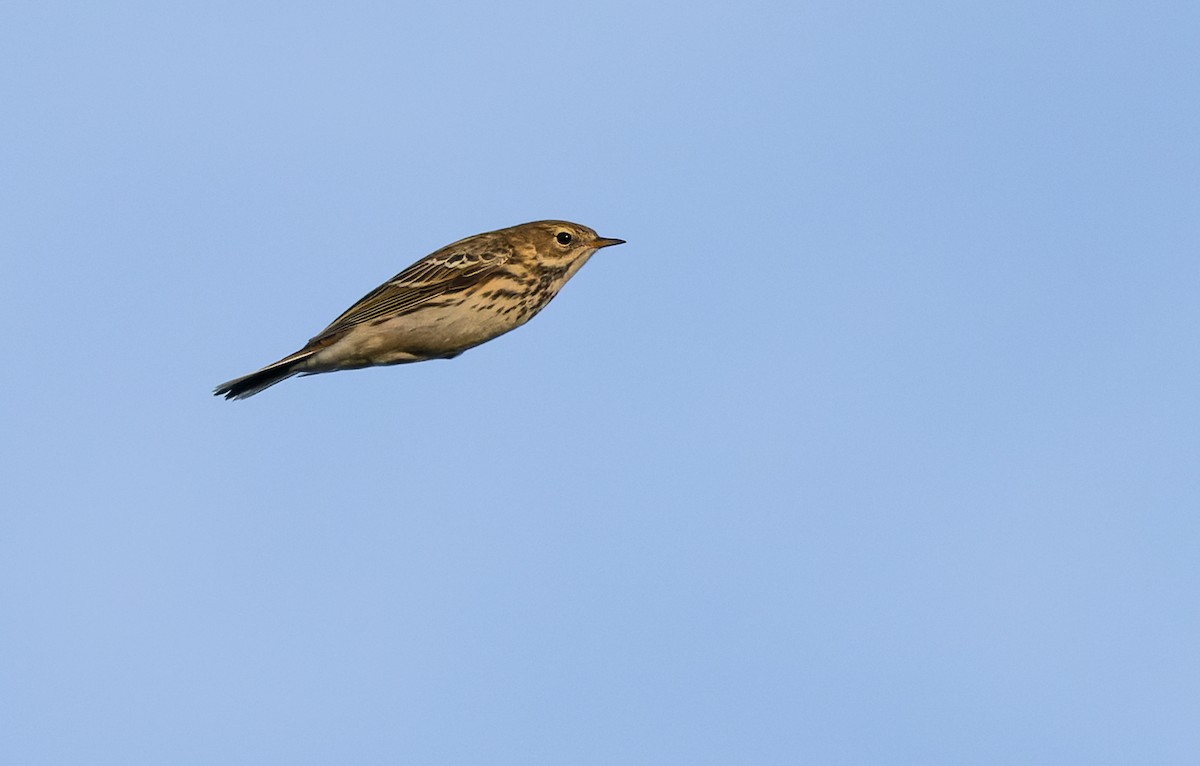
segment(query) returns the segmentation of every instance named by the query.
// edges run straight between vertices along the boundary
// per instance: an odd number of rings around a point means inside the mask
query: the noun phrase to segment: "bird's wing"
[[[503,248],[475,251],[456,249],[453,245],[436,252],[412,265],[365,296],[348,309],[312,340],[314,342],[351,327],[387,315],[401,316],[412,312],[436,297],[461,291],[471,286],[509,260],[510,252]]]

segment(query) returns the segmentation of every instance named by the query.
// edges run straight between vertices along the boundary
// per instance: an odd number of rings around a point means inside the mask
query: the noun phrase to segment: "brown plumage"
[[[599,237],[594,230],[578,224],[553,220],[533,222],[469,237],[446,246],[418,261],[355,303],[300,350],[251,374],[220,384],[213,393],[231,399],[247,398],[293,375],[449,358],[522,325],[540,311],[599,248],[624,243],[620,240]]]

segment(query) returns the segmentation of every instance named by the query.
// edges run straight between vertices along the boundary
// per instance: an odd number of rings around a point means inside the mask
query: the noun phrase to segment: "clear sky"
[[[0,762],[7,764],[1067,764],[1194,763],[1200,748],[1200,6],[1193,2],[644,3],[205,3],[9,2],[0,7],[0,308],[7,333],[0,463]],[[244,403],[214,399],[211,387],[291,352],[362,295],[430,250],[470,234],[541,218],[573,219],[629,244],[599,253],[532,324],[453,360],[292,380]]]

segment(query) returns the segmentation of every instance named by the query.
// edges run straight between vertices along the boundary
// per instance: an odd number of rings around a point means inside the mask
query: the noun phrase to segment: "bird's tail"
[[[304,371],[304,363],[315,353],[317,349],[307,349],[295,353],[250,374],[220,384],[214,391],[214,395],[221,396],[231,400],[248,398],[275,384]]]

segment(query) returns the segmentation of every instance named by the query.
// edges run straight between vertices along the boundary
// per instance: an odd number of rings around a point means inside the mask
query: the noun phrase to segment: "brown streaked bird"
[[[462,239],[427,255],[361,299],[295,353],[257,371],[221,384],[213,393],[231,399],[244,399],[292,376],[450,358],[524,324],[546,306],[565,284],[599,248],[621,244],[624,240],[599,237],[590,227],[564,221],[547,220],[527,223]]]

